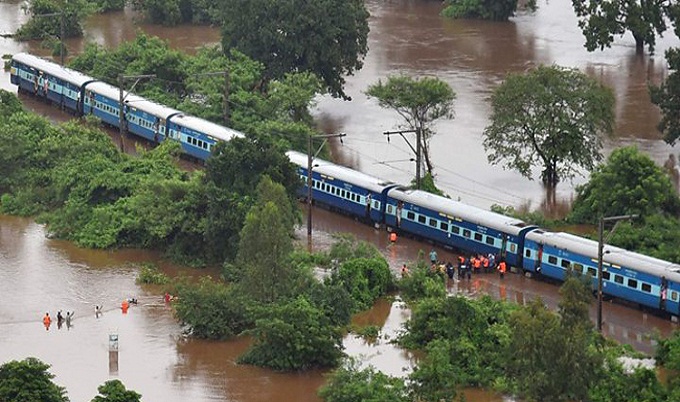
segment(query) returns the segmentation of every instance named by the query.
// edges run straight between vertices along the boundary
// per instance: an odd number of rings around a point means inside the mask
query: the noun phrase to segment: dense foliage
[[[351,75],[362,67],[362,60],[367,53],[368,19],[369,14],[362,0],[282,0],[273,2],[269,0],[220,0],[220,7],[222,14],[222,43],[225,51],[236,49],[252,58],[261,62],[265,67],[264,80],[279,79],[292,72],[312,72],[323,80],[325,87],[335,96],[345,96],[343,89],[346,75]]]
[[[406,330],[399,342],[409,348],[428,350],[432,348],[438,354],[448,355],[437,357],[458,368],[454,374],[459,385],[464,386],[489,386],[497,378],[503,375],[505,362],[502,358],[503,352],[512,339],[508,319],[512,306],[484,297],[477,302],[460,296],[424,299],[414,307],[411,318],[405,325]]]
[[[484,131],[484,144],[490,162],[494,164],[502,163],[505,168],[516,170],[525,177],[532,179],[532,168],[537,165],[542,166],[542,181],[552,188],[562,179],[571,177],[583,170],[590,171],[601,158],[602,135],[611,133],[614,122],[614,96],[611,90],[579,71],[555,66],[541,66],[523,74],[511,74],[494,92],[491,99],[493,111],[490,124]]]
[[[625,147],[616,150],[610,155],[606,162],[598,167],[592,174],[590,179],[585,185],[577,187],[577,195],[570,218],[577,222],[595,222],[601,216],[613,216],[629,214],[638,214],[642,216],[648,216],[658,213],[665,213],[675,215],[680,212],[680,202],[674,188],[667,175],[646,155],[642,153],[634,147]]]
[[[343,263],[333,275],[331,279],[331,283],[338,283],[345,288],[355,301],[357,308],[361,310],[370,308],[378,298],[386,294],[393,286],[392,274],[390,270],[387,261],[382,257],[377,258],[356,258]]]
[[[680,49],[676,48],[672,48],[667,51],[665,56],[667,61],[670,72],[664,82],[658,86],[651,86],[650,91],[651,101],[659,107],[662,114],[662,118],[658,125],[658,129],[663,135],[666,142],[673,146],[680,136]]]
[[[142,395],[134,391],[126,389],[122,382],[116,379],[117,380],[109,380],[97,388],[100,395],[95,396],[91,402],[140,402]]]
[[[177,300],[174,304],[176,315],[182,324],[187,326],[191,335],[199,338],[216,339],[224,339],[238,335],[245,330],[251,327],[253,322],[252,317],[247,310],[248,306],[248,299],[234,290],[234,288],[214,280],[209,277],[204,277],[197,284],[185,280],[176,283],[176,290]]]
[[[444,81],[437,78],[425,77],[418,79],[403,75],[387,77],[386,82],[379,81],[375,84],[369,86],[365,93],[369,96],[376,98],[380,106],[386,108],[394,110],[404,119],[409,130],[416,132],[416,141],[419,140],[424,163],[427,168],[427,173],[433,174],[433,166],[430,155],[429,142],[435,133],[432,127],[433,122],[440,118],[453,118],[453,102],[456,96],[452,88]]]
[[[182,23],[209,24],[219,24],[220,18],[219,2],[203,0],[130,0],[134,9],[140,11],[150,23],[172,26]]]
[[[239,359],[241,362],[270,368],[280,371],[303,370],[318,367],[335,367],[342,356],[342,338],[338,329],[331,324],[322,310],[314,306],[302,296],[290,301],[277,304],[261,309],[254,329],[250,333],[255,337],[255,342],[247,352]]]
[[[82,23],[86,17],[96,10],[97,5],[86,0],[72,0],[61,2],[53,0],[30,0],[25,7],[27,12],[32,17],[18,29],[16,33],[16,37],[21,40],[38,39],[45,39],[51,37],[58,37],[61,41],[65,38],[83,36],[83,27]],[[61,38],[62,18],[63,20],[64,38]]]
[[[52,381],[53,376],[48,370],[50,366],[35,358],[30,357],[20,361],[12,361],[5,363],[0,366],[0,401],[7,402],[32,402],[36,401],[47,402],[68,402],[69,399],[64,388],[57,385]]]
[[[83,52],[71,61],[71,67],[117,86],[119,74],[128,75],[154,74],[157,78],[141,81],[135,88],[135,93],[190,114],[223,124],[240,131],[262,137],[271,136],[286,149],[306,150],[308,135],[316,133],[309,110],[317,93],[322,93],[320,80],[312,74],[304,72],[287,74],[266,86],[262,85],[265,71],[263,65],[234,50],[225,55],[219,47],[199,49],[196,55],[190,55],[171,49],[166,41],[139,32],[133,41],[125,42],[115,49],[108,49],[95,44],[88,44]],[[228,80],[224,75],[228,71]]]
[[[411,401],[406,392],[406,388],[402,379],[394,378],[372,368],[361,369],[355,361],[347,360],[343,366],[334,371],[329,377],[328,383],[319,390],[319,396],[326,402],[376,402],[380,401],[401,402],[407,402]]]
[[[168,276],[158,270],[158,267],[151,263],[142,263],[136,280],[137,284],[152,284],[161,285],[166,284],[171,280]]]
[[[452,18],[482,19],[487,20],[502,21],[506,21],[515,14],[518,6],[518,0],[444,0],[445,7],[441,15]],[[523,7],[532,10],[536,10],[536,0],[529,0]]]
[[[175,167],[178,144],[167,141],[155,149],[135,157],[119,154],[107,135],[87,124],[70,123],[54,126],[44,119],[19,111],[0,121],[1,154],[0,165],[12,166],[0,182],[4,192],[1,207],[3,212],[22,215],[40,215],[40,220],[46,222],[51,235],[74,241],[82,246],[100,248],[133,246],[161,249],[178,259],[194,264],[219,263],[236,256],[240,233],[248,211],[254,203],[257,183],[262,175],[268,174],[285,184],[285,197],[292,197],[298,180],[293,167],[285,155],[283,145],[268,138],[235,140],[218,146],[205,171],[188,174]],[[2,104],[4,111],[16,109],[11,102]],[[288,215],[292,216],[293,205],[288,201]],[[288,224],[292,226],[293,218],[288,217]]]
[[[590,51],[600,48],[610,47],[616,35],[622,36],[629,30],[635,40],[637,52],[641,52],[646,44],[653,53],[657,34],[661,36],[666,30],[667,17],[673,17],[673,13],[667,13],[672,2],[667,0],[572,0],[572,5],[579,19],[579,25],[586,39],[585,47]]]
[[[414,302],[421,299],[434,298],[442,297],[446,295],[446,285],[443,275],[432,271],[421,255],[414,266],[410,268],[408,274],[403,275],[398,284],[401,296],[405,301]]]

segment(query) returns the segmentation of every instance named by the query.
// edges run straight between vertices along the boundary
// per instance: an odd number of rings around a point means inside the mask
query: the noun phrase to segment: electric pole
[[[127,97],[135,87],[139,83],[141,79],[148,79],[155,78],[156,74],[144,75],[128,75],[118,74],[119,98],[119,130],[121,151],[124,152],[124,136],[127,131],[127,127],[125,117],[125,106],[124,102]],[[135,80],[134,84],[131,87],[127,94],[124,94],[125,89],[124,88],[125,82],[131,80]]]
[[[387,136],[388,142],[390,141],[390,136],[396,134],[400,135],[415,154],[416,158],[416,189],[421,189],[421,163],[422,165],[421,156],[422,151],[421,148],[421,133],[420,129],[411,129],[407,130],[386,131],[382,133]],[[406,133],[416,133],[416,147],[414,148],[410,141],[403,135]]]
[[[327,139],[332,138],[339,138],[342,143],[342,137],[346,136],[345,132],[340,134],[308,135],[308,147],[307,154],[308,158],[307,175],[307,203],[308,209],[307,222],[308,250],[312,252],[312,223],[313,185],[313,161],[321,150],[325,144]],[[323,139],[323,141],[314,154],[312,154],[313,142],[314,139]]]

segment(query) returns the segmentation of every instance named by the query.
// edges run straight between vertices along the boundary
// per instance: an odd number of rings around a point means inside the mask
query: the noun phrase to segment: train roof
[[[603,262],[620,267],[625,267],[656,276],[663,275],[676,282],[680,282],[680,265],[671,262],[648,256],[611,245],[605,243],[604,247]],[[594,240],[589,239],[563,232],[552,232],[541,230],[536,230],[527,234],[526,238],[532,240],[583,255],[597,262],[598,254],[598,242]]]
[[[118,101],[120,97],[120,89],[105,82],[97,81],[89,83],[86,87],[86,90],[91,91],[105,97],[113,100]],[[123,90],[124,102],[132,106],[137,103],[141,103],[143,101],[147,100],[130,92],[124,91]]]
[[[314,161],[314,166],[313,170],[318,173],[336,179],[367,189],[376,193],[380,193],[385,189],[392,186],[397,186],[394,182],[384,180],[338,164],[316,158]],[[295,151],[288,151],[287,154],[292,163],[306,169],[308,165],[308,155]]]
[[[173,123],[204,134],[221,141],[229,141],[235,137],[245,137],[244,134],[236,130],[226,127],[217,124],[204,119],[188,115],[180,114],[169,117],[169,120]]]
[[[136,109],[141,110],[152,115],[163,119],[167,119],[172,116],[181,113],[181,111],[165,106],[143,98],[132,102],[128,102],[129,106]]]
[[[492,228],[511,234],[515,235],[519,234],[522,229],[528,226],[524,221],[486,210],[468,205],[461,202],[420,190],[408,190],[401,188],[397,188],[389,191],[388,195],[398,200],[412,203],[446,215],[459,218],[465,221]]]
[[[77,71],[62,66],[56,63],[28,53],[18,53],[13,56],[12,60],[31,66],[50,75],[71,83],[79,87],[88,82],[96,80],[95,79]]]

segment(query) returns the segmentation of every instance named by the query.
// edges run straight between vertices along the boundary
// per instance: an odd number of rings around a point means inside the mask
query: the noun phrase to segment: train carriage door
[[[536,259],[535,268],[535,272],[540,273],[542,268],[541,266],[542,262],[543,248],[543,244],[538,244],[537,261]]]
[[[508,236],[507,234],[503,234],[502,237],[502,242],[500,250],[500,259],[502,260],[506,260],[507,252]]]

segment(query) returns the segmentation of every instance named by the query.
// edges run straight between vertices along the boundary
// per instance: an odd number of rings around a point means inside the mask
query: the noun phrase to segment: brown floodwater
[[[656,55],[636,56],[632,37],[626,36],[604,52],[587,53],[569,2],[540,1],[536,14],[521,14],[508,23],[446,20],[438,16],[440,2],[404,0],[366,0],[370,17],[369,52],[363,69],[346,81],[350,102],[321,97],[315,113],[320,126],[327,132],[347,132],[344,143],[333,148],[336,159],[368,173],[400,182],[409,182],[415,170],[408,147],[398,136],[388,143],[381,132],[399,127],[401,121],[395,113],[381,108],[362,93],[369,85],[390,74],[436,76],[449,82],[457,93],[454,119],[439,122],[431,145],[438,185],[453,197],[484,208],[494,203],[555,211],[568,209],[575,185],[585,182],[583,178],[560,184],[554,197],[546,197],[541,184],[487,163],[480,137],[489,120],[488,96],[508,72],[519,72],[539,64],[556,64],[579,68],[615,89],[617,101],[617,136],[607,141],[606,153],[618,146],[634,144],[660,164],[679,149],[664,144],[655,128],[660,114],[649,101],[647,83],[657,83],[668,74],[662,51],[679,43],[671,32],[659,40]],[[134,281],[139,263],[152,260],[170,274],[193,272],[166,263],[158,254],[137,250],[115,251],[82,250],[66,242],[47,239],[43,227],[25,219],[0,217],[0,293],[6,301],[0,309],[0,362],[34,356],[52,364],[56,382],[67,387],[72,401],[86,401],[96,395],[96,387],[110,378],[119,378],[149,401],[267,401],[272,400],[317,401],[316,390],[324,381],[323,373],[282,374],[234,364],[237,356],[247,347],[248,339],[217,343],[184,338],[168,307],[163,305],[158,288],[137,286]],[[111,47],[133,38],[138,30],[167,39],[171,46],[192,52],[200,46],[219,42],[218,28],[186,26],[171,28],[143,24],[136,13],[129,10],[90,17],[86,24],[86,38],[67,41],[72,54],[82,50],[86,40]],[[373,343],[349,334],[345,339],[346,352],[390,374],[403,376],[414,366],[414,356],[389,344],[410,312],[400,303],[383,300],[370,311],[355,317],[355,324],[381,326],[381,336]],[[405,237],[391,245],[386,233],[318,208],[314,215],[314,249],[330,246],[333,233],[349,232],[380,247],[395,273],[403,263],[411,263],[422,249],[426,254],[431,246]],[[449,292],[471,296],[488,295],[523,304],[539,296],[554,309],[559,301],[557,286],[510,274],[502,281],[495,275],[481,275],[468,282],[448,282]],[[654,349],[653,332],[667,334],[677,326],[666,320],[623,305],[604,303],[604,333],[649,354]],[[0,33],[12,32],[26,19],[18,0],[0,1]],[[72,327],[44,329],[40,319],[46,311],[55,316],[58,309],[76,311]],[[0,37],[0,55],[25,51],[48,57],[48,51],[35,42],[20,43]],[[29,97],[21,97],[27,107],[57,122],[70,117]],[[471,389],[465,392],[469,401],[502,401],[500,396]],[[137,296],[141,303],[124,316],[117,307],[122,298]],[[108,334],[120,335],[118,360],[108,355]],[[6,72],[0,73],[0,88],[15,91]],[[437,248],[441,259],[456,260],[453,252]],[[96,320],[93,305],[104,304],[105,314]],[[133,138],[124,141],[129,153],[136,145]]]

